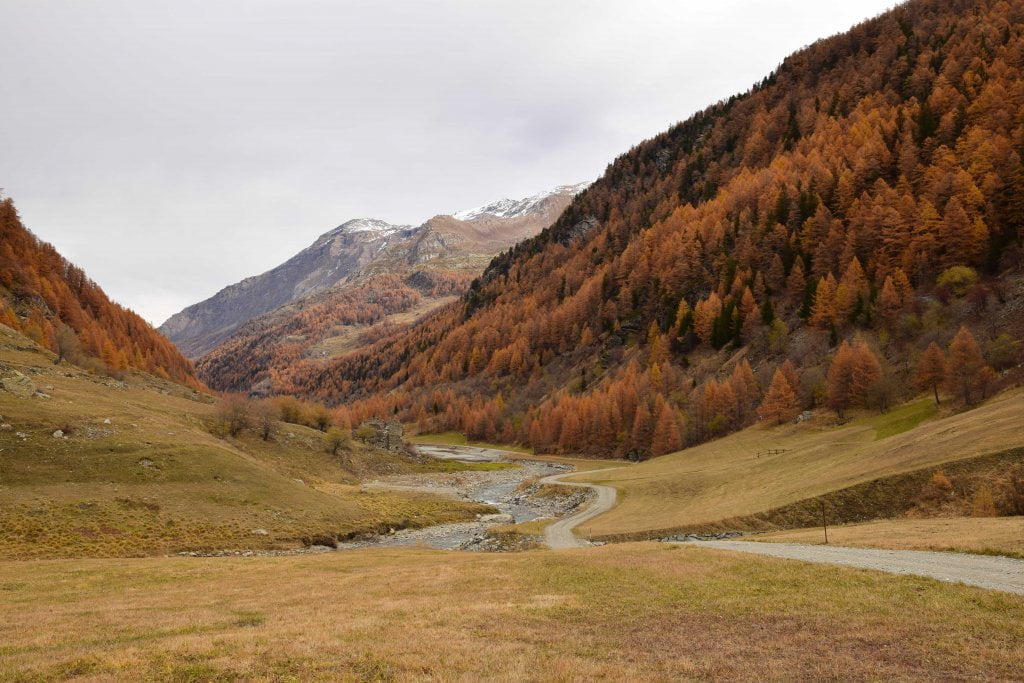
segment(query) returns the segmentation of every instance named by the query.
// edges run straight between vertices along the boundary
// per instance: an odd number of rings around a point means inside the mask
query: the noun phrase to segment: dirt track
[[[545,541],[550,548],[556,549],[588,546],[588,542],[574,535],[573,530],[587,521],[609,510],[616,504],[616,490],[612,487],[588,483],[570,482],[560,481],[563,477],[575,475],[579,472],[570,472],[551,476],[542,479],[540,483],[586,488],[596,491],[597,495],[586,507],[572,515],[559,520],[549,525],[545,530]]]
[[[1024,595],[1024,561],[1011,558],[958,553],[903,550],[889,550],[745,541],[688,541],[687,545],[744,552],[817,563],[833,564],[884,571],[889,573],[925,576],[948,582],[956,582],[989,589]]]

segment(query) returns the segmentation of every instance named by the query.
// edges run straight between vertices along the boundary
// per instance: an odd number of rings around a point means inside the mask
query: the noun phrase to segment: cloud
[[[892,2],[822,3],[811,0],[765,0],[761,2],[543,2],[528,0],[414,2],[238,0],[216,2],[58,1],[39,3],[0,0],[6,30],[0,53],[6,76],[0,80],[0,184],[15,200],[27,225],[87,270],[112,296],[156,322],[228,284],[274,266],[333,226],[359,215],[410,223],[505,196],[526,196],[549,186],[596,178],[616,155],[721,97],[744,90],[795,49],[885,9]]]

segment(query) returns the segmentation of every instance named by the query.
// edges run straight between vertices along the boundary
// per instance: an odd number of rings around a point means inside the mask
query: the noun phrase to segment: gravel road
[[[815,545],[738,541],[686,541],[687,545],[751,553],[818,563],[842,565],[883,571],[891,573],[924,576],[948,582],[955,582],[999,591],[1024,595],[1024,561],[1005,557],[976,555],[962,553],[871,549]]]
[[[573,530],[587,521],[609,510],[616,504],[616,490],[608,486],[586,483],[561,481],[563,477],[575,475],[579,472],[567,473],[549,476],[541,480],[541,484],[552,484],[590,489],[595,491],[597,495],[590,503],[581,510],[567,517],[560,519],[545,528],[545,542],[550,548],[555,549],[582,547],[589,545],[589,543],[573,534]]]

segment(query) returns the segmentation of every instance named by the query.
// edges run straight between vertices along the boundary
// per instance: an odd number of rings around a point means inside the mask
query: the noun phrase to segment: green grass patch
[[[528,454],[534,454],[534,449],[510,444],[500,444],[470,440],[462,433],[451,431],[439,433],[413,435],[407,439],[411,442],[417,444],[446,445],[453,446],[470,446],[474,447]]]
[[[866,418],[863,423],[876,429],[875,440],[881,440],[911,430],[937,414],[938,408],[931,398],[914,401],[882,414]]]

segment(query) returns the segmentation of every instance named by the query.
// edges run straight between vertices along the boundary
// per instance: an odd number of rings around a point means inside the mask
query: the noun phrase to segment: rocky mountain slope
[[[550,225],[578,192],[587,186],[583,184],[563,186],[520,200],[505,199],[451,216],[437,216],[418,226],[394,225],[375,219],[351,220],[320,236],[313,244],[274,269],[227,287],[209,299],[190,306],[167,320],[158,328],[191,358],[197,358],[211,351],[248,321],[363,276],[386,273],[404,273],[412,269],[443,270],[479,274],[494,255]]]

